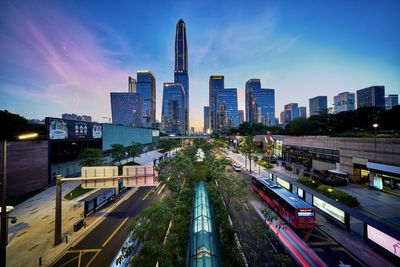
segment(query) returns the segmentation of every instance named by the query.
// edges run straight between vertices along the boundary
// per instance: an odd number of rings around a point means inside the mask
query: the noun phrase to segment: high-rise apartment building
[[[137,93],[143,97],[143,111],[142,126],[150,128],[154,126],[156,119],[156,80],[154,76],[151,71],[143,71],[137,71],[137,78],[136,89]]]
[[[355,95],[354,93],[344,92],[334,96],[334,104],[333,102],[334,108],[334,112],[337,113],[343,112],[346,111],[353,111],[355,108]]]
[[[300,107],[299,108],[299,117],[302,118],[307,118],[307,116],[306,107],[304,106]]]
[[[136,127],[142,127],[143,109],[143,97],[140,95],[135,93],[115,92],[110,92],[111,102],[111,106],[112,120],[113,124],[119,124],[127,126]]]
[[[128,92],[131,93],[136,93],[137,91],[137,87],[136,89],[137,84],[135,79],[130,76],[128,78]]]
[[[319,115],[327,111],[327,96],[316,96],[318,97],[310,98],[309,100],[310,116]]]
[[[217,94],[219,90],[223,90],[224,88],[224,76],[210,76],[209,83],[209,113],[210,127],[211,131],[216,131],[217,127],[216,111],[217,109]]]
[[[185,96],[185,101],[184,105],[185,109],[184,111],[185,123],[185,132],[189,133],[189,88],[188,65],[188,50],[187,43],[185,22],[181,18],[176,25],[175,46],[175,59],[174,82],[177,83],[182,83]]]
[[[209,131],[209,127],[210,129],[209,124],[210,121],[209,116],[209,108],[208,106],[204,106],[204,124],[203,131],[204,133],[208,133]]]
[[[261,123],[265,125],[275,125],[275,89],[266,89],[261,87],[260,79],[251,79],[246,82],[245,89],[245,99],[246,117],[246,121],[252,124]]]
[[[186,134],[185,117],[185,94],[183,86],[181,83],[164,83],[163,90],[162,116],[162,130],[169,134],[177,134],[182,135]]]
[[[239,124],[238,117],[238,109],[237,92],[237,88],[227,88],[218,91],[217,96],[217,111],[216,109],[217,125],[216,130],[218,133],[222,133],[226,132],[231,128],[237,128]]]
[[[239,125],[243,123],[244,121],[244,110],[238,110],[238,117]]]
[[[398,95],[396,94],[391,94],[386,97],[385,98],[385,106],[387,110],[389,110],[393,108],[394,106],[398,106]]]
[[[385,108],[385,87],[383,86],[371,86],[366,88],[358,90],[357,89],[356,95],[357,93],[357,108],[374,106],[376,107]]]

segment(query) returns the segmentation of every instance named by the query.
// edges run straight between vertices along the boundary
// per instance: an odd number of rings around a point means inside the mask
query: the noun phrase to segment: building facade
[[[275,119],[275,90],[271,89],[261,88],[261,84],[260,79],[251,79],[246,82],[245,89],[245,97],[246,119],[247,121],[252,124],[262,123],[263,125],[270,126],[276,124]]]
[[[244,110],[238,110],[238,115],[239,125],[241,125],[244,121]]]
[[[223,90],[224,88],[224,76],[210,76],[209,83],[209,112],[210,128],[212,132],[216,131],[217,127],[217,119],[216,115],[217,105],[217,94],[219,90]]]
[[[287,111],[285,110],[291,111],[287,113],[291,115],[289,117],[288,115],[286,119],[289,119],[290,120],[285,123],[291,122],[290,121],[295,119],[299,117],[299,110],[298,103],[289,103],[284,106],[284,110]]]
[[[309,100],[310,116],[319,115],[323,114],[322,113],[327,111],[327,96],[316,96],[318,97],[310,98]]]
[[[149,128],[153,127],[156,119],[156,80],[154,76],[151,71],[145,71],[137,71],[137,80],[136,87],[137,93],[143,97],[143,108],[142,127],[149,127]]]
[[[299,107],[299,117],[302,118],[307,118],[307,110],[305,106],[301,106],[303,107]]]
[[[176,25],[175,46],[175,63],[174,78],[174,82],[182,84],[184,92],[185,97],[184,110],[184,120],[185,132],[188,133],[190,128],[189,121],[189,88],[188,65],[188,48],[187,43],[185,22],[181,18]]]
[[[337,113],[343,112],[346,111],[353,111],[355,108],[355,95],[354,93],[344,92],[334,96],[334,104],[333,102],[334,108],[334,112]]]
[[[204,124],[203,131],[204,133],[208,133],[209,131],[210,126],[209,121],[209,108],[208,106],[204,106],[203,112]]]
[[[231,128],[237,128],[239,124],[238,112],[237,89],[235,88],[227,88],[218,91],[217,96],[217,126],[216,131],[219,133],[223,133],[227,132]]]
[[[185,119],[185,112],[184,114],[185,106],[185,94],[183,86],[181,83],[164,83],[163,92],[162,115],[162,130],[168,134],[175,134],[182,135],[186,134]]]
[[[143,109],[143,97],[136,93],[110,92],[111,102],[111,108],[112,120],[113,124],[117,124],[134,127],[142,127]]]
[[[385,108],[385,87],[383,86],[371,86],[366,88],[358,90],[357,89],[356,95],[357,93],[357,108],[366,107],[379,107],[383,109]]]
[[[128,92],[131,93],[136,93],[137,91],[137,87],[136,89],[137,85],[136,80],[130,76],[128,78]]]
[[[387,110],[389,110],[393,108],[394,106],[398,106],[398,95],[396,94],[392,94],[385,97],[385,106]]]

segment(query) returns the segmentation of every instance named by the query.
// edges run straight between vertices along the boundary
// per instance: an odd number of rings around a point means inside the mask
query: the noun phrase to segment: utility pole
[[[6,150],[7,142],[5,139],[3,142],[3,166],[2,173],[3,171],[2,179],[2,183],[1,210],[1,256],[0,254],[1,262],[0,266],[6,266],[6,248],[8,241],[7,227],[8,227],[7,213],[6,204],[6,172]]]
[[[61,180],[62,176],[61,175],[57,175],[56,180],[56,197],[55,216],[55,226],[54,245],[56,246],[62,242],[61,233],[61,221],[62,217],[61,202],[61,194],[62,190],[61,186],[62,182]]]

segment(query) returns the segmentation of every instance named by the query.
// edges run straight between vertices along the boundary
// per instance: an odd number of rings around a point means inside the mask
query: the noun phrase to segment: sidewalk
[[[7,248],[7,266],[39,266],[39,258],[41,258],[43,266],[47,266],[61,253],[89,233],[104,217],[108,213],[115,208],[136,191],[136,189],[126,190],[123,197],[116,203],[109,204],[104,207],[85,219],[86,227],[81,229],[77,232],[73,232],[73,224],[83,218],[84,206],[80,200],[93,193],[98,189],[95,189],[73,200],[67,200],[63,197],[80,184],[78,182],[66,182],[62,184],[62,232],[63,242],[57,246],[53,247],[54,241],[55,203],[55,186],[46,189],[38,194],[16,206],[11,215],[16,216],[18,220],[16,224],[9,224],[8,236],[9,240]],[[153,160],[163,155],[156,150],[141,154],[141,155],[135,158],[135,162],[144,165],[153,165]],[[68,239],[68,243],[64,243],[66,235]]]
[[[374,251],[372,247],[368,246],[361,237],[354,233],[346,231],[335,224],[336,223],[331,222],[321,215],[317,214],[317,225],[325,232],[334,239],[341,245],[351,252],[357,257],[370,266],[395,266],[391,262]],[[235,160],[243,166],[245,166],[244,156],[240,154],[233,153],[225,150],[224,152],[230,157]],[[298,178],[297,174],[287,171],[281,167],[276,167],[271,170],[278,174],[281,173],[294,179]],[[365,198],[368,200],[361,200],[364,205],[368,205],[368,202],[372,204],[373,199],[369,198]],[[261,166],[260,170],[261,175],[267,176],[268,172],[263,168]],[[258,167],[253,169],[253,163],[251,168],[256,172],[252,172],[258,174]],[[395,211],[391,211],[398,215],[400,211],[400,208]],[[349,190],[357,190],[356,187],[351,186]],[[247,167],[249,167],[249,163],[247,161]],[[365,191],[369,192],[366,188]]]

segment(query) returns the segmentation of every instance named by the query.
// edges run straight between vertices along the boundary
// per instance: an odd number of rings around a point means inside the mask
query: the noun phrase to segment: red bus
[[[315,227],[315,209],[308,203],[304,201],[297,196],[291,193],[277,184],[273,181],[267,178],[263,177],[256,178],[253,175],[252,180],[252,189],[265,201],[279,214],[291,225],[295,228],[302,229],[309,229]]]

